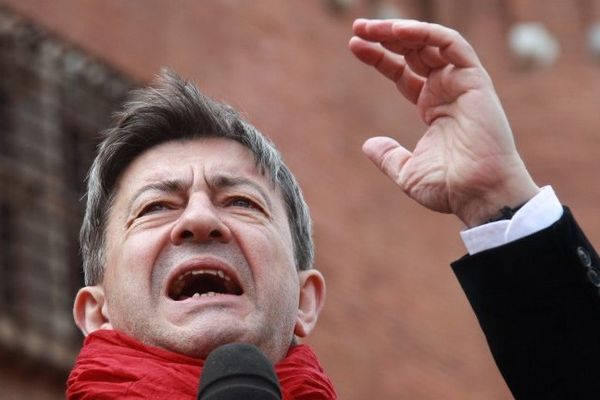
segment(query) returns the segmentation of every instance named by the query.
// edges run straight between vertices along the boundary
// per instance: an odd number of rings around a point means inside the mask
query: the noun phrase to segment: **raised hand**
[[[455,214],[469,227],[478,225],[493,217],[505,206],[514,207],[527,201],[539,191],[526,169],[515,147],[510,127],[490,78],[469,43],[457,32],[439,25],[411,20],[360,20],[353,24],[354,37],[350,41],[350,48],[357,58],[376,69],[395,83],[399,91],[416,106],[419,114],[428,127],[412,152],[403,147],[392,138],[377,137],[367,140],[362,148],[365,154],[413,199],[426,207],[435,211]]]

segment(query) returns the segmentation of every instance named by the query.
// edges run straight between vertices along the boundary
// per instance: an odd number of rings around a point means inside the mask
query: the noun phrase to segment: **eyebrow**
[[[183,181],[179,180],[172,180],[169,179],[165,180],[156,181],[143,186],[135,192],[128,204],[128,214],[130,214],[134,203],[143,193],[150,191],[156,191],[166,193],[181,193],[186,190],[186,186]]]
[[[249,179],[242,177],[234,177],[221,174],[216,175],[208,178],[207,181],[209,187],[219,189],[240,186],[249,186],[258,192],[267,204],[268,208],[272,210],[272,204],[270,199],[265,190],[257,183]],[[186,191],[188,186],[186,183],[180,180],[168,179],[150,183],[143,186],[135,192],[128,204],[128,214],[130,214],[134,203],[141,195],[149,191],[156,191],[166,193],[182,193]]]

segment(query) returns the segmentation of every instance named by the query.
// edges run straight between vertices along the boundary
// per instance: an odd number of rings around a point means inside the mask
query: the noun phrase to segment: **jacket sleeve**
[[[575,221],[569,209],[565,208],[562,218],[547,229],[503,246],[470,256],[466,256],[451,265],[481,325],[496,363],[516,399],[585,399],[600,398],[600,261],[597,254]]]

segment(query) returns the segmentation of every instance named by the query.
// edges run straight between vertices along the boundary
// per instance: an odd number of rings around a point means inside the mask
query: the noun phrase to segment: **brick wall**
[[[226,101],[246,112],[255,124],[275,140],[303,186],[315,220],[317,264],[328,280],[328,300],[318,328],[308,341],[314,346],[344,399],[380,398],[385,399],[500,399],[511,398],[494,365],[478,325],[447,264],[464,253],[458,237],[459,223],[449,216],[431,214],[410,202],[370,165],[360,153],[361,142],[372,134],[390,134],[411,147],[425,128],[411,109],[396,93],[393,87],[353,60],[346,48],[352,19],[369,11],[367,2],[327,1],[226,0],[205,2],[185,1],[174,3],[155,0],[85,2],[74,0],[4,0],[11,8],[137,80],[149,80],[162,65],[169,65],[183,75],[194,78],[208,94]],[[516,69],[504,45],[507,23],[501,0],[440,0],[436,2],[434,17],[459,28],[470,38],[493,76],[512,123],[522,153],[539,184],[552,183],[565,203],[571,205],[593,241],[600,244],[600,223],[597,218],[600,190],[596,173],[600,158],[600,115],[597,111],[597,95],[600,91],[600,67],[586,55],[583,41],[585,27],[572,3],[558,0],[546,1],[541,17],[558,36],[563,53],[554,67],[527,71]],[[352,3],[349,9],[330,8],[332,3]]]
[[[76,238],[82,213],[80,199],[84,192],[84,180],[94,149],[98,131],[107,125],[110,113],[122,99],[129,84],[109,69],[68,44],[49,36],[35,25],[18,17],[11,12],[0,8],[0,221],[0,386],[16,389],[23,386],[22,379],[26,376],[26,396],[37,398],[36,386],[49,387],[38,392],[62,393],[65,377],[81,344],[81,335],[74,326],[71,311],[74,294],[83,282]]]

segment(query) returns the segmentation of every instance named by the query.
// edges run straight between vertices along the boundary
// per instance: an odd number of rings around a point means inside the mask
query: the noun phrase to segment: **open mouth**
[[[187,271],[178,276],[169,286],[168,295],[172,300],[181,301],[191,298],[209,297],[221,295],[234,295],[238,296],[244,293],[242,288],[224,272],[220,270],[203,269],[201,270],[193,270]]]

